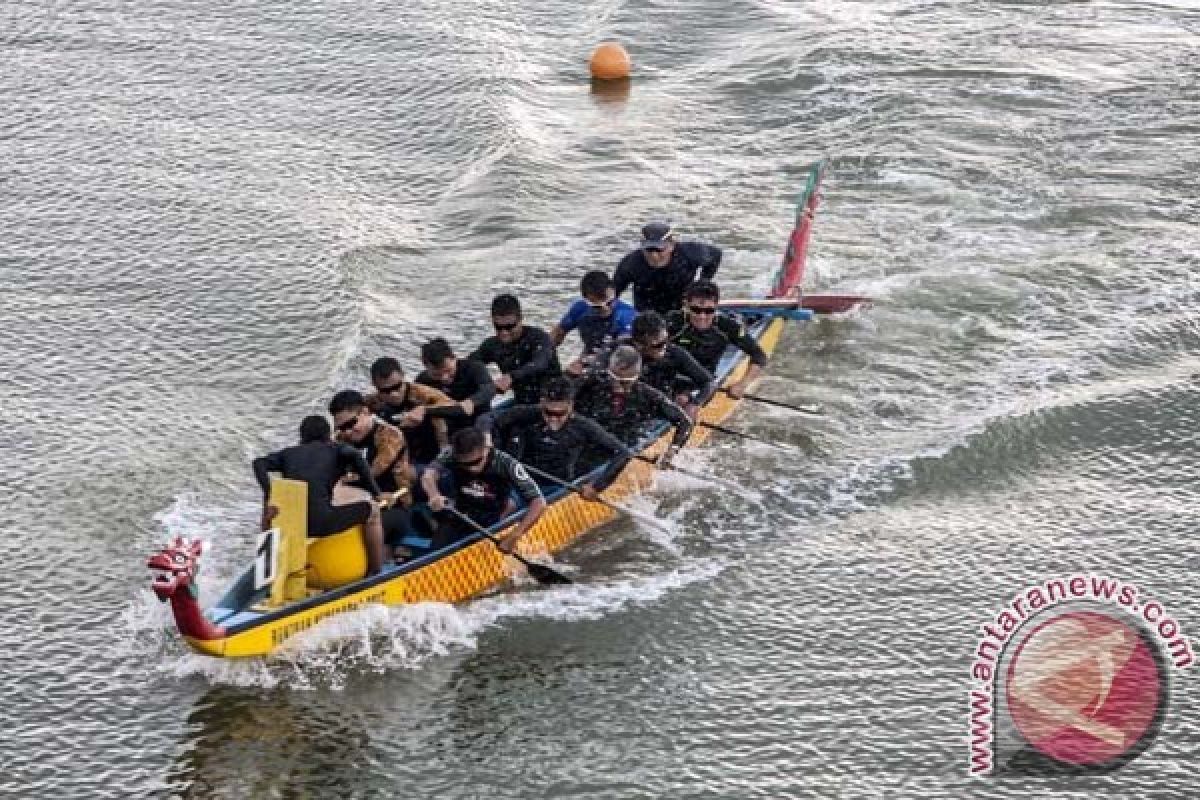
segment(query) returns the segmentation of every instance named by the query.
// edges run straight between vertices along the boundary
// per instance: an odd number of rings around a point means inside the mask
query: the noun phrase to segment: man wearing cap
[[[629,253],[620,261],[613,277],[613,287],[618,298],[632,283],[634,307],[639,311],[653,310],[663,315],[681,308],[684,291],[688,285],[698,278],[710,282],[717,272],[723,252],[717,247],[706,243],[693,241],[678,241],[668,222],[650,222],[642,228],[643,239],[640,248]]]

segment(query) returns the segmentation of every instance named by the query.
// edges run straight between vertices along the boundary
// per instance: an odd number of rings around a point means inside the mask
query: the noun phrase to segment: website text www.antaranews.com
[[[1006,643],[1014,632],[1031,616],[1063,603],[1095,601],[1115,605],[1143,621],[1162,643],[1166,656],[1176,669],[1185,669],[1193,663],[1193,652],[1188,638],[1159,602],[1144,597],[1137,586],[1111,577],[1080,574],[1049,580],[1018,593],[1006,608],[994,615],[993,621],[982,626],[982,633],[971,667],[972,687],[969,691],[969,715],[970,773],[976,775],[989,773],[992,768],[994,728],[994,684],[997,666]]]

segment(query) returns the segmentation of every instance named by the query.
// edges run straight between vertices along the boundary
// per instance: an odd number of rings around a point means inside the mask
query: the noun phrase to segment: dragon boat
[[[260,535],[255,560],[213,606],[201,610],[197,580],[204,545],[180,538],[149,557],[147,564],[156,574],[150,586],[160,600],[170,603],[176,624],[186,642],[198,652],[219,657],[247,657],[267,655],[293,636],[330,617],[377,604],[394,605],[425,602],[459,603],[500,585],[509,579],[505,558],[481,532],[398,565],[387,565],[379,574],[368,577],[360,526],[322,539],[305,539],[305,484],[276,478],[271,485],[271,503],[281,509],[273,529]],[[767,353],[773,352],[789,320],[808,320],[816,312],[842,311],[865,299],[845,295],[805,296],[799,291],[825,164],[813,164],[797,202],[795,222],[782,262],[763,297],[721,305],[742,314],[748,329]],[[546,491],[547,510],[521,541],[519,550],[525,557],[556,554],[587,533],[615,519],[620,512],[558,487]],[[656,467],[648,460],[632,459],[602,496],[613,503],[637,493],[652,483]],[[749,365],[746,355],[731,347],[719,363],[717,378],[722,388],[738,380]],[[732,413],[739,400],[718,391],[700,411],[699,421],[717,425]],[[665,423],[642,439],[641,455],[652,457],[665,450],[671,435]],[[712,430],[697,424],[686,446],[704,444]],[[489,529],[498,536],[517,520],[520,511]]]

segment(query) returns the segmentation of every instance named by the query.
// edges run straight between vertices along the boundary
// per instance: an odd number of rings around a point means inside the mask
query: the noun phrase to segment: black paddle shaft
[[[696,424],[722,433],[747,440],[756,442],[767,445],[773,448],[787,451],[792,449],[784,445],[757,436],[733,429],[718,424],[699,421]]]
[[[799,413],[811,415],[818,415],[822,413],[820,407],[813,405],[795,405],[753,394],[745,393],[741,398],[748,400],[785,409]],[[733,397],[728,388],[722,388],[720,391]]]
[[[447,505],[445,509],[477,531],[488,540],[502,553],[512,556],[520,562],[538,583],[548,585],[564,585],[573,583],[568,577],[547,566],[530,561],[514,551],[510,552],[504,551],[498,540],[482,526],[466,515],[451,506]]]

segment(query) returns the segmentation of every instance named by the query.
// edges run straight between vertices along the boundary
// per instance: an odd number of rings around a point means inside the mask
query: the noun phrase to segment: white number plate
[[[280,540],[280,531],[275,527],[258,535],[254,565],[254,585],[256,590],[269,586],[274,582],[277,574],[278,550],[278,544]]]

